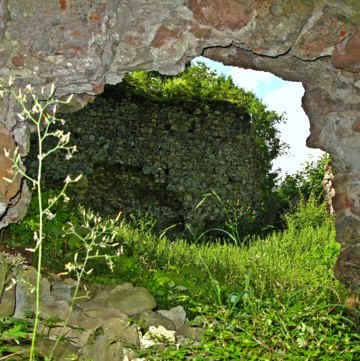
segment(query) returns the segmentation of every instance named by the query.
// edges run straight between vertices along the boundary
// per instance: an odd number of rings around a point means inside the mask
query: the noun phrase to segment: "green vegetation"
[[[324,191],[322,183],[325,175],[325,167],[330,164],[330,157],[326,154],[321,158],[314,162],[307,162],[302,170],[299,171],[292,175],[287,174],[278,184],[273,194],[272,210],[273,218],[272,226],[276,229],[284,229],[286,224],[284,215],[294,211],[300,201],[306,201],[313,197],[317,204],[321,204],[324,200]]]
[[[72,155],[76,150],[76,146],[69,146],[70,133],[66,133],[57,127],[56,123],[64,123],[64,120],[56,118],[56,110],[59,104],[67,104],[71,99],[61,101],[55,98],[55,84],[51,85],[50,89],[41,88],[42,99],[41,102],[30,84],[23,89],[13,89],[13,79],[10,78],[8,85],[0,84],[0,96],[7,94],[20,105],[22,111],[17,114],[22,120],[27,119],[34,126],[38,144],[38,157],[37,169],[34,175],[29,175],[24,169],[18,147],[12,154],[5,148],[3,154],[11,160],[13,173],[12,179],[4,177],[4,181],[11,183],[20,175],[33,186],[33,202],[36,206],[36,216],[28,224],[32,232],[32,237],[27,239],[28,250],[36,255],[36,260],[32,263],[36,270],[34,285],[24,279],[20,281],[26,282],[30,293],[34,293],[34,308],[30,323],[31,327],[30,346],[25,345],[20,352],[18,348],[9,348],[0,344],[1,349],[10,354],[5,355],[2,359],[7,359],[25,354],[29,361],[36,360],[36,347],[41,320],[40,313],[41,278],[43,271],[43,246],[48,236],[44,231],[44,226],[57,216],[52,212],[59,201],[68,202],[66,191],[69,184],[77,182],[81,178],[81,174],[74,179],[68,175],[64,180],[64,184],[53,195],[45,200],[43,184],[43,161],[50,155],[61,150],[66,152],[66,159],[71,159]],[[115,244],[102,225],[100,218],[81,209],[82,222],[79,226],[69,222],[64,233],[76,238],[81,244],[82,255],[79,260],[77,251],[65,267],[66,271],[73,273],[76,279],[76,285],[69,308],[60,333],[50,350],[49,359],[53,359],[54,352],[65,334],[78,294],[81,280],[87,271],[87,265],[90,260],[103,258],[112,270],[112,256],[106,255],[99,255],[97,248],[112,248]],[[0,327],[4,328],[3,333],[8,337],[4,339],[19,344],[19,338],[23,338],[27,341],[28,334],[24,332],[23,321],[9,321],[5,320]],[[1,259],[2,273],[0,296],[2,296],[5,288],[14,286],[8,278],[8,265],[17,262]],[[48,136],[57,139],[52,147],[45,150],[43,145]],[[12,257],[5,252],[6,257]]]
[[[308,201],[300,202],[295,212],[286,216],[286,231],[275,232],[265,238],[253,238],[248,246],[237,246],[214,240],[205,244],[194,244],[185,240],[169,241],[166,237],[158,238],[152,231],[154,224],[153,220],[134,218],[133,222],[105,219],[101,221],[106,234],[113,235],[123,253],[114,259],[114,273],[105,272],[101,260],[89,261],[94,270],[87,280],[105,283],[116,283],[120,281],[129,281],[148,288],[156,298],[160,308],[183,305],[190,319],[202,315],[206,333],[200,344],[168,349],[160,352],[154,350],[145,352],[147,360],[349,360],[356,360],[360,358],[359,311],[347,309],[344,305],[347,294],[342,285],[333,278],[332,268],[339,251],[339,245],[335,240],[334,219],[311,196]],[[71,239],[66,236],[60,239],[45,229],[45,248],[64,255],[63,263],[71,259]],[[28,237],[19,237],[26,228],[23,224],[10,226],[8,242],[29,246]],[[80,214],[62,204],[58,204],[57,213],[64,219],[80,220]],[[103,253],[115,256],[118,249],[106,248]],[[31,226],[30,216],[23,222]],[[51,258],[52,265],[56,257]],[[81,248],[76,251],[81,255]]]
[[[321,158],[314,162],[306,162],[304,169],[297,172],[293,175],[286,175],[276,190],[279,199],[285,203],[283,207],[289,209],[291,204],[295,204],[302,198],[308,200],[312,194],[321,203],[324,199],[322,183],[324,178],[326,166],[330,164],[331,161],[329,156],[326,154]]]

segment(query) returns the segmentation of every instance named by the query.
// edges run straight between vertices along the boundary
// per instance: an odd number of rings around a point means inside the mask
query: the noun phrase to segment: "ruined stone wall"
[[[66,176],[83,174],[79,190],[72,193],[74,204],[80,203],[103,215],[117,215],[120,211],[125,215],[140,213],[150,215],[157,221],[158,230],[177,224],[178,233],[189,226],[193,232],[212,226],[219,226],[225,222],[225,211],[222,201],[230,208],[238,208],[239,213],[247,208],[260,209],[266,200],[264,188],[271,182],[267,167],[262,164],[262,154],[255,137],[250,135],[250,116],[242,106],[225,101],[210,100],[205,103],[172,99],[157,102],[146,96],[136,96],[120,86],[100,97],[80,111],[62,116],[66,121],[63,131],[71,133],[72,141],[77,147],[78,151],[69,162],[65,160],[65,154],[55,153],[44,162],[45,179],[48,186],[61,186]],[[37,169],[37,138],[34,134],[31,151],[25,163],[29,171],[35,177]],[[199,208],[195,209],[204,195],[215,191],[221,202],[214,196],[209,197]]]
[[[6,83],[10,75],[16,78],[13,86],[20,87],[30,83],[39,89],[56,81],[58,97],[72,93],[79,94],[80,103],[85,104],[88,96],[102,93],[105,83],[112,84],[119,83],[125,72],[141,68],[174,74],[182,70],[186,62],[203,52],[209,57],[223,61],[227,64],[268,71],[288,80],[302,81],[305,88],[303,106],[310,120],[311,133],[307,144],[328,151],[334,160],[335,186],[336,193],[334,207],[337,217],[337,236],[343,247],[336,268],[336,276],[354,290],[360,290],[360,166],[359,158],[360,62],[360,3],[356,0],[179,0],[26,0],[0,0],[0,76]],[[18,109],[14,101],[6,97],[0,101],[1,126],[10,132],[4,143],[15,141],[24,156],[28,149],[27,124],[14,116]],[[4,185],[0,199],[1,227],[20,218],[26,205],[27,193],[24,187],[21,194],[9,199],[5,196],[12,192]],[[1,169],[1,175],[7,174],[8,169]]]

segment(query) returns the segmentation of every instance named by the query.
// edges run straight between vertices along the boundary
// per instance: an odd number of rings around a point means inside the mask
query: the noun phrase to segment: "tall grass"
[[[190,320],[199,315],[204,316],[205,335],[200,344],[162,350],[146,350],[143,355],[146,360],[214,360],[360,360],[359,313],[356,309],[349,309],[343,304],[348,295],[346,290],[334,277],[332,270],[340,248],[335,239],[334,219],[313,199],[300,202],[295,212],[286,216],[287,230],[280,232],[274,232],[265,238],[255,237],[245,243],[213,239],[205,243],[192,243],[185,239],[173,240],[156,236],[152,231],[153,221],[146,219],[134,219],[131,223],[124,221],[117,223],[110,220],[102,225],[112,234],[121,249],[120,256],[114,259],[114,273],[105,273],[100,260],[91,265],[94,270],[87,280],[114,283],[128,281],[147,287],[157,299],[159,308],[183,305]]]
[[[185,240],[170,241],[164,237],[159,239],[149,231],[144,233],[126,223],[122,224],[118,231],[118,237],[125,248],[125,253],[129,256],[141,257],[149,262],[153,268],[165,270],[172,268],[193,271],[199,275],[210,275],[228,287],[235,287],[246,280],[252,279],[253,288],[259,296],[265,292],[272,293],[279,288],[290,291],[318,284],[326,285],[327,282],[334,283],[331,269],[339,250],[339,245],[335,240],[335,231],[333,219],[311,199],[308,204],[300,204],[297,212],[287,218],[288,227],[286,231],[273,233],[262,239],[258,237],[243,245],[239,242],[240,246],[218,240],[201,244],[192,244]],[[302,217],[305,212],[311,213],[307,219]]]
[[[185,285],[190,289],[182,294],[171,298],[185,304],[191,315],[204,314],[208,320],[207,332],[201,345],[187,347],[180,350],[172,349],[159,353],[155,351],[145,355],[150,360],[330,360],[360,360],[359,311],[345,309],[344,303],[347,293],[344,287],[334,278],[332,269],[340,248],[335,239],[334,219],[328,215],[322,205],[317,205],[313,198],[306,202],[301,202],[294,214],[286,216],[287,228],[284,232],[275,232],[263,239],[254,237],[248,245],[239,246],[214,241],[206,244],[190,244],[185,240],[171,242],[165,238],[157,239],[150,232],[140,233],[124,224],[119,235],[128,249],[128,256],[141,259],[143,266],[140,280],[155,293],[163,286],[168,289],[177,285]]]

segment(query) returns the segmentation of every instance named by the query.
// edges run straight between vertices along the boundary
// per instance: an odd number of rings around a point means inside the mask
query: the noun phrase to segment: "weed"
[[[65,133],[57,128],[58,123],[64,122],[55,115],[58,104],[70,102],[71,96],[66,102],[55,99],[55,87],[53,83],[50,89],[42,89],[41,94],[44,99],[40,100],[30,84],[24,89],[14,90],[11,78],[8,86],[0,85],[0,96],[8,93],[16,100],[22,110],[17,116],[22,119],[31,122],[35,129],[38,142],[38,163],[36,175],[32,177],[25,172],[22,163],[21,154],[17,148],[11,155],[8,150],[4,150],[5,156],[12,161],[13,179],[3,178],[11,184],[19,175],[30,182],[36,195],[36,212],[34,217],[30,217],[21,227],[33,233],[32,237],[26,234],[26,242],[32,239],[30,251],[37,254],[37,269],[35,291],[35,313],[32,328],[31,345],[29,351],[29,361],[35,360],[35,347],[40,319],[40,289],[41,275],[43,268],[43,247],[47,237],[53,240],[53,245],[56,253],[59,247],[58,239],[62,233],[63,219],[57,218],[54,212],[55,206],[61,198],[65,203],[69,201],[66,192],[68,185],[77,182],[82,176],[72,179],[67,176],[61,189],[50,197],[44,200],[43,181],[43,161],[52,153],[62,150],[67,153],[67,159],[71,159],[72,154],[76,151],[76,147],[68,145],[70,137],[69,133]],[[114,238],[116,234],[109,232],[109,227],[103,225],[102,219],[85,210],[81,210],[82,220],[81,224],[69,222],[64,234],[71,240],[66,243],[69,247],[75,248],[73,260],[65,265],[68,274],[74,271],[77,281],[69,312],[63,326],[64,333],[78,294],[81,280],[85,273],[90,274],[92,270],[86,270],[88,260],[103,258],[112,270],[112,260],[115,255],[111,256],[104,253],[100,254],[99,249],[105,249],[115,246]],[[12,335],[14,342],[18,342],[22,324],[15,321],[14,327],[8,327],[3,334]],[[55,145],[50,149],[44,150],[43,145],[45,140],[50,137],[56,138]],[[49,361],[53,357],[55,350],[64,334],[60,334],[50,352]],[[118,219],[110,220],[109,224],[114,224]],[[18,230],[16,228],[12,231],[16,234]],[[46,235],[45,230],[49,231]]]

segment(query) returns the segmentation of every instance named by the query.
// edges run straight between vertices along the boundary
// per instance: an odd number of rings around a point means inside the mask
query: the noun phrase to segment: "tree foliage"
[[[293,175],[287,175],[278,187],[277,192],[282,199],[292,202],[296,202],[301,196],[306,200],[308,200],[312,194],[319,202],[324,201],[324,197],[322,183],[325,173],[325,168],[330,162],[330,157],[326,154],[319,159],[320,160],[306,162],[304,168]]]
[[[284,214],[290,211],[294,211],[300,202],[307,202],[310,200],[318,205],[324,201],[324,196],[325,196],[322,184],[324,178],[326,166],[331,162],[330,156],[326,154],[319,159],[320,160],[306,162],[304,168],[292,175],[287,174],[277,187],[274,196],[274,209],[276,209],[276,224],[282,223]]]

